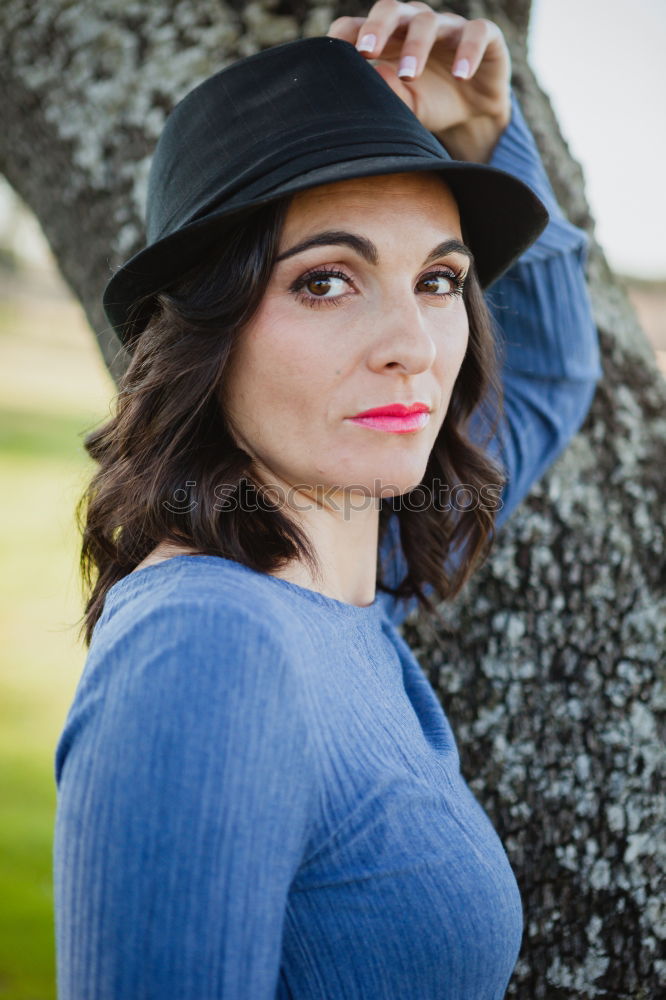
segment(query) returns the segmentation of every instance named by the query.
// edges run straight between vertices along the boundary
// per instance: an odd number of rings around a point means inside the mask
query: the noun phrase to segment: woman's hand
[[[377,0],[365,18],[344,16],[332,22],[327,35],[349,41],[373,61],[376,69],[392,89],[410,108],[424,126],[438,138],[454,158],[487,162],[500,135],[509,122],[511,114],[510,86],[511,64],[509,51],[500,28],[493,22],[484,18],[469,20],[456,14],[436,12],[422,1]],[[374,35],[376,40],[369,49],[362,44],[367,35]],[[412,75],[402,75],[401,63],[406,59]]]

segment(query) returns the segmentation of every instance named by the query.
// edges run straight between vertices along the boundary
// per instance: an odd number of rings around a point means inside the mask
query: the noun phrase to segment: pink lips
[[[419,403],[407,405],[396,403],[363,411],[350,419],[356,423],[374,429],[396,433],[404,433],[421,429],[426,425],[429,419],[430,408],[424,403]]]

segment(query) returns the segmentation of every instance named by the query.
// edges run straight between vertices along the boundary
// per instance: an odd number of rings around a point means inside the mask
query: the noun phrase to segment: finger
[[[506,44],[500,28],[493,22],[484,18],[468,21],[463,29],[453,62],[452,75],[461,79],[469,79],[475,74],[484,58],[497,58],[505,55]]]
[[[418,0],[410,0],[408,5],[417,9],[417,13],[408,24],[406,36],[402,48],[400,66],[397,73],[401,78],[418,77],[427,64],[433,46],[436,41],[446,47],[455,51],[462,36],[463,29],[468,22],[463,16],[452,13],[439,13],[432,10],[429,5]],[[403,72],[403,64],[411,57],[416,60],[415,71],[411,73]]]
[[[417,12],[408,23],[404,42],[401,48],[399,66],[396,74],[401,78],[414,79],[420,75],[425,66],[432,47],[437,37],[438,29],[438,15],[430,9]]]
[[[373,5],[358,32],[358,37],[355,44],[359,51],[370,57],[377,57],[384,49],[387,42],[399,28],[408,24],[414,16],[416,12],[411,4],[399,2],[399,0],[379,0]]]

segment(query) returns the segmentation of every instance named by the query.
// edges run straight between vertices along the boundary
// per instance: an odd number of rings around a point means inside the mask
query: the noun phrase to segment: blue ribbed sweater
[[[501,842],[461,776],[454,736],[440,704],[396,627],[415,606],[379,592],[372,606],[354,606],[216,556],[179,556],[132,573],[110,589],[54,756],[58,796],[53,858],[59,1000],[498,1000],[503,997],[520,948],[523,915],[517,885]],[[528,182],[549,208],[552,220],[538,241],[486,294],[506,347],[504,420],[492,448],[508,470],[500,525],[581,425],[600,374],[598,346],[583,274],[587,237],[560,212],[514,94],[513,115],[489,162]],[[404,567],[394,523],[383,552],[396,579]]]

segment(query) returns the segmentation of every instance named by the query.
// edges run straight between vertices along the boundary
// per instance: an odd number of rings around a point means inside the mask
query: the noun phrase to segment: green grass
[[[0,406],[0,451],[4,457],[15,456],[28,459],[50,457],[70,461],[74,458],[84,458],[83,439],[86,433],[97,421],[91,417],[87,422],[84,415],[54,414],[46,422],[43,410],[23,411]]]
[[[51,853],[53,816],[55,805],[54,785],[49,773],[45,770],[43,756],[35,748],[32,753],[6,753],[3,748],[0,781],[0,856],[2,860],[0,871],[0,995],[15,1000],[46,999],[55,996],[54,984]]]
[[[0,305],[0,472],[3,502],[0,523],[0,631],[3,637],[0,647],[0,1000],[56,1000],[52,879],[52,845],[56,798],[53,762],[55,747],[85,659],[85,649],[76,637],[82,606],[77,572],[78,540],[74,522],[74,506],[92,469],[81,442],[85,432],[105,417],[113,388],[78,308],[60,294],[44,300],[34,293],[8,297]]]

